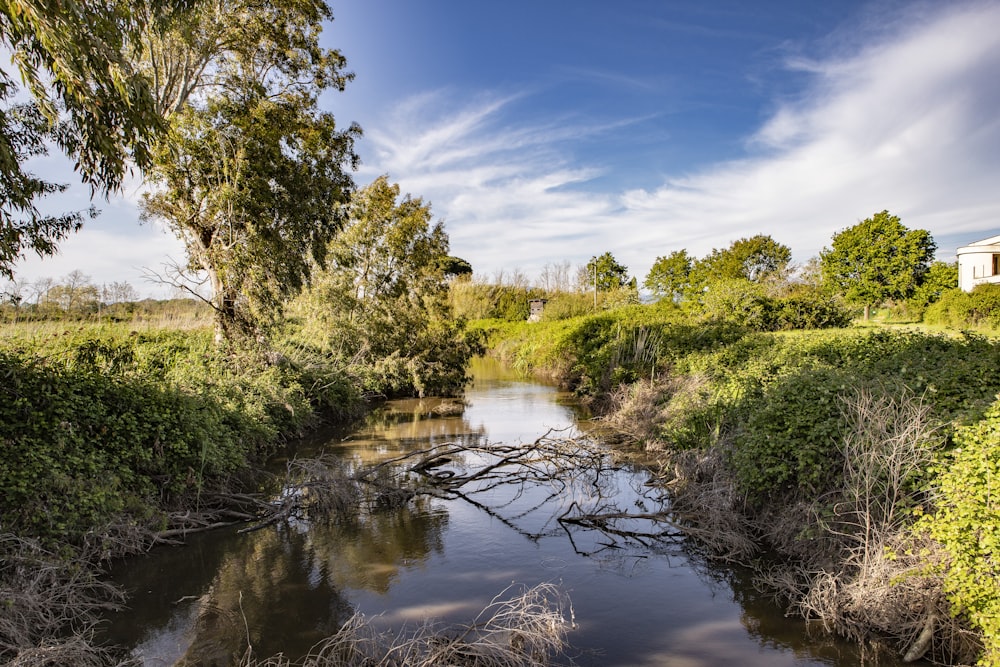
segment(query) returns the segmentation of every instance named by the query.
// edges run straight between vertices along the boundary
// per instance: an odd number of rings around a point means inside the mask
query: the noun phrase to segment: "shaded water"
[[[853,646],[808,630],[806,623],[784,617],[781,609],[751,587],[746,572],[709,563],[678,539],[628,541],[596,531],[569,530],[552,519],[572,501],[564,495],[538,506],[546,492],[536,488],[512,494],[502,488],[475,497],[476,502],[419,497],[401,510],[371,514],[343,524],[292,522],[245,534],[227,531],[192,537],[187,547],[162,549],[124,564],[115,579],[130,591],[130,611],[109,619],[108,639],[129,648],[148,665],[228,665],[251,644],[257,657],[282,653],[296,660],[357,611],[378,616],[380,626],[395,628],[433,617],[449,622],[468,622],[509,584],[558,583],[570,597],[578,626],[569,637],[576,664],[687,667],[714,665],[859,665],[865,661]],[[393,401],[372,415],[364,426],[352,433],[299,445],[302,456],[323,451],[370,463],[439,443],[531,443],[551,429],[571,429],[581,414],[570,398],[553,388],[522,380],[487,361],[479,360],[460,415],[441,408],[440,400]],[[665,500],[640,471],[621,471],[609,479],[603,505],[653,511]]]

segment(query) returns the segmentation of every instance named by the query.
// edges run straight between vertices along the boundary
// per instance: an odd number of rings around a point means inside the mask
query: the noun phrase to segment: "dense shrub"
[[[944,546],[951,558],[946,567],[945,589],[955,613],[965,615],[973,625],[981,631],[985,649],[979,664],[995,667],[1000,664],[1000,528],[1000,504],[997,500],[997,488],[1000,483],[1000,400],[989,409],[982,421],[960,429],[955,434],[956,448],[941,460],[937,482],[939,491],[937,510],[922,521],[918,528],[926,528],[934,538]]]
[[[810,329],[833,328],[844,327],[850,324],[852,317],[851,311],[835,297],[819,289],[803,286],[776,300],[775,307],[775,330]]]
[[[850,311],[833,296],[819,289],[802,285],[778,295],[771,294],[764,284],[743,279],[712,282],[700,306],[700,315],[735,323],[757,331],[771,331],[826,328],[847,326],[852,319]]]
[[[70,535],[103,523],[127,509],[155,506],[160,499],[174,497],[195,488],[207,477],[227,474],[261,453],[273,434],[265,425],[205,395],[193,395],[150,381],[110,377],[99,370],[57,366],[28,355],[0,352],[0,375],[6,379],[0,389],[0,440],[5,448],[0,468],[0,486],[4,497],[1,523],[4,531],[52,538]]]
[[[52,335],[8,338],[0,354],[0,440],[4,453],[0,466],[0,531],[50,538],[73,537],[124,512],[141,518],[199,491],[208,481],[220,479],[264,457],[281,437],[299,433],[315,419],[315,407],[334,400],[343,383],[329,375],[309,377],[287,360],[277,364],[257,353],[216,350],[210,330],[134,332],[124,327],[85,327]]]
[[[954,289],[945,291],[936,302],[927,307],[924,316],[925,323],[956,328],[1000,328],[1000,284],[983,284],[977,286],[970,292]]]
[[[743,408],[744,416],[739,421],[739,433],[732,453],[733,463],[742,489],[756,499],[771,496],[786,496],[790,493],[815,495],[828,489],[840,466],[835,455],[841,430],[841,396],[852,387],[850,375],[839,369],[821,367],[806,367],[785,375],[749,400]]]

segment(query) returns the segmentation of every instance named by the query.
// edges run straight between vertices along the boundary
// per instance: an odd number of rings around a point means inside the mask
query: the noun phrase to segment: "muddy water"
[[[251,645],[258,658],[281,653],[295,661],[357,611],[375,617],[383,629],[395,629],[433,617],[446,622],[468,622],[510,584],[557,583],[571,600],[577,626],[569,637],[575,664],[686,667],[717,665],[862,665],[867,660],[851,646],[812,631],[752,588],[746,572],[708,562],[677,537],[633,537],[658,531],[651,526],[621,526],[631,537],[566,526],[555,520],[580,494],[570,486],[551,499],[551,488],[491,489],[469,500],[420,497],[403,508],[340,524],[293,522],[246,534],[224,531],[191,538],[187,547],[162,549],[125,564],[114,577],[131,592],[130,610],[109,619],[107,639],[128,648],[147,665],[229,665]],[[586,427],[578,406],[554,388],[521,379],[481,360],[461,411],[453,404],[436,400],[390,402],[358,430],[299,445],[299,454],[331,453],[369,463],[440,443],[529,443],[555,428],[554,438]],[[654,512],[666,501],[641,472],[624,470],[603,480],[598,507]],[[882,655],[878,665],[894,665]]]

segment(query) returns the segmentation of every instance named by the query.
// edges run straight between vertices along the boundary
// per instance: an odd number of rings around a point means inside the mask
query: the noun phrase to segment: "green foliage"
[[[848,301],[865,307],[867,316],[869,307],[879,305],[890,299],[906,299],[911,297],[927,273],[937,246],[926,230],[910,230],[902,225],[899,218],[883,211],[833,236],[831,248],[824,249],[820,256],[824,281]]]
[[[839,398],[863,388],[894,394],[905,392],[924,397],[933,418],[943,424],[975,420],[1000,388],[1000,378],[994,378],[993,367],[1000,362],[1000,345],[979,337],[954,338],[924,333],[877,331],[814,333],[770,339],[751,339],[695,365],[694,369],[712,368],[713,377],[732,388],[719,393],[727,402],[728,427],[738,436],[732,457],[745,492],[757,499],[790,494],[810,497],[837,487],[840,464],[837,446],[845,427]],[[759,340],[772,341],[763,347]]]
[[[33,157],[43,156],[48,153],[47,142],[52,139],[54,132],[49,120],[34,105],[18,104],[8,105],[7,98],[13,94],[13,89],[3,84],[0,71],[0,101],[6,107],[0,116],[0,276],[13,277],[13,264],[29,250],[40,256],[51,255],[56,252],[58,242],[83,225],[84,212],[72,212],[56,216],[43,214],[36,208],[36,202],[41,198],[64,191],[68,186],[50,183],[22,170],[21,163]],[[92,218],[97,212],[91,206],[89,213]]]
[[[944,587],[955,613],[965,615],[982,634],[985,649],[978,664],[994,667],[1000,664],[1000,564],[997,559],[1000,549],[1000,504],[997,500],[997,486],[1000,482],[1000,401],[992,405],[981,421],[957,430],[954,436],[956,448],[942,458],[937,478],[938,500],[936,511],[925,517],[918,527],[927,529],[933,538],[944,546],[949,556]]]
[[[711,349],[740,338],[745,332],[744,328],[726,322],[694,323],[684,321],[679,310],[633,305],[615,310],[569,319],[505,327],[495,337],[493,352],[507,363],[523,372],[550,375],[582,394],[600,394],[617,386],[660,371],[695,351]]]
[[[707,317],[729,321],[757,331],[772,331],[802,329],[815,329],[846,326],[851,320],[850,314],[836,298],[817,288],[799,284],[782,295],[772,295],[764,285],[743,278],[715,281],[704,294],[700,312]]]
[[[739,435],[731,458],[742,488],[755,498],[793,494],[812,496],[829,489],[831,482],[837,479],[841,463],[836,455],[841,434],[841,398],[846,390],[856,387],[849,372],[820,366],[812,368],[805,367],[783,375],[770,385],[757,390],[740,409],[744,416],[739,422]]]
[[[470,320],[484,320],[497,319],[512,322],[526,321],[530,313],[529,300],[536,298],[541,298],[545,295],[541,290],[515,285],[482,283],[469,280],[460,280],[450,283],[449,302],[455,317]],[[550,303],[546,305],[545,313],[557,312],[563,309],[573,312],[580,301],[575,294],[560,293],[550,297]],[[592,297],[586,303],[584,312],[590,312],[592,308]]]
[[[567,319],[586,315],[593,312],[593,295],[579,292],[555,292],[548,296],[542,316],[543,321],[553,321]]]
[[[330,266],[319,274],[313,286],[291,308],[298,316],[293,337],[351,374],[363,391],[391,395],[451,394],[460,391],[466,380],[465,365],[478,348],[478,340],[466,334],[463,320],[452,320],[448,300],[448,238],[441,223],[431,225],[431,207],[418,198],[400,197],[399,187],[382,176],[354,196],[345,228],[329,245]]]
[[[958,288],[958,261],[948,263],[941,261],[932,262],[927,271],[923,276],[912,297],[911,301],[925,306],[935,302],[946,292]]]
[[[878,330],[811,331],[792,334],[754,333],[730,320],[694,323],[675,310],[664,313],[650,307],[632,307],[565,321],[525,325],[506,330],[494,347],[496,355],[526,372],[546,371],[582,393],[600,395],[622,384],[653,375],[694,376],[705,379],[692,419],[707,426],[697,428],[680,417],[662,433],[665,441],[692,444],[691,433],[706,434],[717,427],[733,438],[732,461],[742,492],[757,500],[788,495],[810,497],[836,487],[841,463],[838,445],[846,426],[841,398],[862,388],[922,396],[940,424],[975,420],[1000,388],[1000,344],[976,336],[954,337],[911,332]]]
[[[757,283],[770,279],[783,277],[791,258],[791,249],[766,235],[757,235],[750,238],[744,238],[734,241],[727,249],[715,249],[707,256],[695,262],[689,276],[689,297],[697,297],[707,287],[721,281],[744,280]]]
[[[220,330],[228,336],[251,334],[276,320],[286,299],[298,292],[309,278],[314,261],[324,263],[327,245],[342,224],[341,211],[353,183],[342,167],[354,161],[353,146],[356,130],[338,131],[332,115],[315,111],[315,98],[302,94],[269,97],[253,91],[252,85],[240,98],[209,99],[203,108],[189,108],[175,115],[170,141],[159,149],[154,179],[161,189],[143,197],[143,216],[164,219],[185,242],[192,265],[209,273]]]
[[[48,538],[72,538],[125,512],[144,522],[155,509],[191,497],[213,480],[232,474],[269,453],[279,437],[300,432],[315,418],[312,403],[318,393],[302,386],[304,376],[288,365],[275,365],[250,352],[223,354],[216,349],[210,331],[155,331],[141,334],[124,327],[84,328],[77,332],[64,331],[48,337],[11,339],[0,353],[0,433],[5,455],[0,463],[0,523],[5,531]]]
[[[629,285],[628,268],[617,261],[611,252],[606,252],[599,257],[595,256],[590,259],[585,268],[586,283],[591,287],[595,286],[598,291],[610,291],[622,289]]]
[[[845,327],[851,323],[852,315],[842,304],[840,300],[818,287],[803,284],[794,287],[775,301],[775,330],[815,329]]]
[[[689,288],[690,275],[693,265],[693,260],[684,248],[664,257],[657,257],[642,285],[658,299],[666,298],[672,301],[678,301]]]
[[[717,279],[711,283],[703,297],[702,312],[709,317],[730,321],[760,331],[775,329],[774,322],[773,303],[761,285],[744,278]]]
[[[929,306],[924,315],[924,321],[929,324],[943,325],[954,328],[986,328],[995,329],[1000,328],[1000,284],[982,284],[975,286],[971,292],[965,292],[956,288],[943,291],[938,300]]]
[[[191,268],[205,271],[210,279],[219,330],[227,338],[254,336],[278,321],[285,302],[308,283],[313,265],[323,265],[328,244],[342,224],[343,210],[354,184],[347,170],[357,165],[354,142],[361,132],[357,126],[339,130],[332,114],[318,109],[318,95],[328,87],[342,88],[348,77],[339,72],[346,64],[338,52],[322,49],[318,43],[322,20],[330,15],[324,2],[275,2],[253,7],[225,7],[234,14],[219,21],[233,31],[233,16],[243,16],[248,23],[217,44],[209,37],[206,47],[215,59],[211,68],[190,74],[197,78],[209,70],[215,79],[197,99],[185,97],[171,116],[170,135],[157,146],[151,179],[159,189],[143,197],[143,216],[164,219],[186,244]],[[212,34],[216,26],[202,24],[217,19],[210,11],[196,25]]]
[[[20,75],[16,77],[0,68],[0,99],[5,105],[0,117],[0,275],[11,276],[13,263],[28,249],[45,256],[55,253],[58,241],[79,228],[84,218],[79,212],[54,216],[41,214],[34,205],[39,197],[63,190],[64,186],[48,183],[23,170],[26,160],[46,153],[45,142],[52,142],[73,158],[82,180],[104,194],[117,189],[131,166],[147,167],[150,161],[149,147],[162,127],[146,80],[133,66],[130,56],[144,27],[161,19],[164,9],[188,3],[150,0],[133,3],[107,3],[67,0],[56,5],[43,0],[10,0],[0,3],[0,41]],[[32,104],[7,106],[17,87],[17,78],[32,96]]]

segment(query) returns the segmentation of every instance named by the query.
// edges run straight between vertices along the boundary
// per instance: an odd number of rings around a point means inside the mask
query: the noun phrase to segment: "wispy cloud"
[[[576,161],[574,147],[600,135],[632,131],[625,120],[617,128],[568,115],[554,122],[529,121],[519,114],[518,95],[456,103],[455,94],[433,93],[403,103],[368,134],[376,152],[369,171],[389,174],[407,190],[431,200],[436,214],[446,220],[454,251],[483,272],[516,265],[532,273],[549,261],[581,261],[609,249],[641,278],[655,257],[683,247],[698,256],[741,237],[764,232],[791,246],[800,262],[821,250],[834,233],[882,209],[890,209],[909,226],[929,229],[937,238],[966,234],[970,240],[1000,229],[1000,197],[996,196],[1000,165],[1000,90],[995,77],[1000,65],[1000,4],[944,5],[938,13],[897,25],[879,40],[819,58],[788,60],[787,67],[810,76],[806,89],[792,101],[776,103],[774,112],[747,141],[747,155],[691,173],[672,175],[657,188],[610,191],[597,186],[601,166]]]
[[[609,249],[641,279],[657,256],[682,248],[699,256],[743,236],[765,233],[792,247],[798,262],[816,254],[836,232],[884,208],[900,216],[908,226],[929,229],[942,245],[944,259],[956,245],[1000,232],[1000,87],[995,80],[1000,64],[1000,4],[993,2],[903,3],[905,14],[872,16],[871,26],[840,32],[824,42],[825,55],[810,47],[791,49],[782,67],[805,85],[770,104],[773,111],[744,139],[742,156],[684,173],[646,174],[642,187],[614,185],[622,180],[602,158],[625,146],[670,153],[669,137],[684,133],[672,115],[593,118],[569,96],[560,107],[558,82],[517,91],[432,90],[366,116],[360,184],[386,172],[408,192],[432,202],[435,215],[445,221],[454,251],[483,273],[516,266],[531,274],[550,262],[582,262]],[[142,288],[139,266],[158,267],[166,256],[182,257],[180,242],[156,228],[137,224],[138,187],[131,186],[121,201],[98,204],[106,213],[63,246],[63,256],[48,262],[26,261],[17,269],[23,277],[61,276],[78,267],[99,282],[128,279]],[[553,76],[587,80],[606,90],[640,92],[651,82],[607,69],[555,69]],[[60,211],[87,206],[87,198],[67,193],[54,203]],[[58,182],[75,180],[40,162],[41,173]]]

